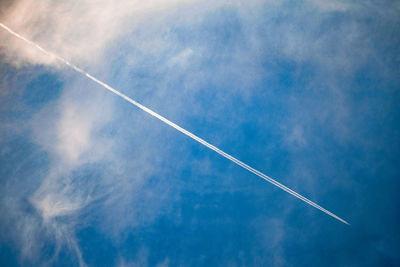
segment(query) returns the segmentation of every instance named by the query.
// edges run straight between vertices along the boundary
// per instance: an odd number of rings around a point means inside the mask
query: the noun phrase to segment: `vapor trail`
[[[37,44],[29,40],[15,32],[8,27],[1,23],[0,26],[16,37],[35,47],[48,56],[53,57],[64,63],[76,71],[86,76],[93,81],[99,84],[108,90],[129,102],[177,130],[226,158],[243,168],[249,171],[294,196],[325,213],[342,222],[348,225],[350,224],[348,222],[301,195],[289,188],[257,170],[230,155],[183,128],[148,108],[137,102],[96,78],[65,59],[57,55],[47,51]]]

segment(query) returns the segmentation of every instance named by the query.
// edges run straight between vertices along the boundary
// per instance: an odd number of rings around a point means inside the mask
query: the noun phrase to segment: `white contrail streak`
[[[249,171],[263,179],[269,182],[290,194],[298,198],[312,206],[320,210],[338,220],[348,225],[348,222],[329,211],[294,191],[257,170],[221,150],[197,136],[174,123],[162,116],[116,90],[110,86],[91,75],[65,59],[57,55],[47,51],[37,44],[29,40],[15,32],[8,27],[1,23],[0,26],[16,37],[35,47],[48,56],[53,57],[64,63],[76,71],[86,76],[93,81],[99,84],[108,90],[129,102],[158,119],[191,138],[233,162],[243,168]]]

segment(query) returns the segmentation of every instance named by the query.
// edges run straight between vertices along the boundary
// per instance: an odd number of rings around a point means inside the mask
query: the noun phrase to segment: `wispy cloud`
[[[320,210],[338,220],[349,225],[349,223],[336,215],[289,188],[278,182],[274,179],[257,170],[211,144],[176,124],[150,109],[118,91],[107,84],[81,69],[75,65],[70,63],[57,55],[54,56],[62,62],[76,71],[84,75],[88,78],[125,100],[180,132],[191,138],[241,167],[249,171],[272,184],[312,206]],[[67,144],[60,149],[63,151],[67,150],[67,155],[75,161],[80,152],[81,151],[76,151],[76,147],[85,149],[85,143],[87,143],[87,130],[80,126],[87,125],[79,123],[79,120],[75,119],[74,122],[78,121],[78,128],[81,128],[81,133],[77,133],[69,131],[63,136]],[[5,27],[12,34],[18,37],[17,34]],[[67,123],[67,127],[62,127],[62,132],[69,128]],[[67,121],[71,114],[67,111]],[[52,54],[45,50],[45,54]],[[22,41],[24,38],[19,37]],[[1,23],[0,26],[4,27]],[[72,147],[72,150],[68,149]]]
[[[170,9],[195,2],[190,0],[162,1],[158,0],[146,1],[114,1],[104,0],[98,1],[94,4],[90,1],[76,1],[64,2],[47,0],[43,1],[24,0],[10,5],[1,18],[2,22],[29,38],[33,39],[40,44],[45,44],[47,49],[54,51],[74,62],[82,64],[94,64],[99,60],[107,46],[117,37],[130,31],[140,23],[155,16],[161,16]],[[54,63],[53,59],[45,56],[34,49],[25,46],[1,34],[1,49],[7,51],[5,54],[11,63],[16,65],[31,64],[47,64]]]
[[[50,50],[84,67],[132,96],[136,96],[169,117],[188,126],[195,117],[207,117],[207,123],[214,123],[215,129],[205,134],[213,143],[221,144],[235,132],[239,136],[238,126],[248,119],[245,107],[260,93],[273,95],[279,93],[273,81],[261,91],[253,88],[262,80],[275,81],[276,70],[273,64],[277,59],[304,66],[319,66],[305,87],[310,92],[322,92],[326,98],[318,99],[314,97],[304,104],[295,92],[286,99],[292,112],[280,122],[269,122],[267,116],[257,118],[257,124],[279,125],[269,130],[279,132],[288,150],[298,152],[314,143],[317,137],[310,131],[313,125],[322,125],[338,139],[347,140],[350,131],[348,99],[339,84],[343,74],[352,74],[371,53],[371,47],[363,27],[356,21],[340,24],[336,28],[322,27],[335,13],[346,12],[351,6],[348,2],[334,1],[327,3],[312,0],[302,2],[302,6],[292,14],[285,9],[286,20],[279,21],[284,4],[280,1],[225,1],[218,3],[207,1],[152,1],[144,3],[139,1],[79,1],[72,2],[23,0],[14,3],[2,13],[1,21]],[[35,189],[20,198],[28,198],[36,213],[20,222],[21,234],[16,233],[25,255],[32,257],[38,252],[35,244],[44,230],[48,239],[68,248],[84,263],[75,234],[79,223],[91,220],[86,213],[93,212],[105,219],[98,225],[116,237],[127,228],[153,220],[165,209],[168,195],[179,199],[179,192],[171,193],[171,186],[164,180],[152,186],[152,190],[146,188],[146,179],[155,174],[161,176],[162,161],[174,154],[165,149],[160,156],[155,139],[146,142],[142,135],[165,136],[164,127],[155,129],[151,122],[142,122],[142,115],[131,113],[109,95],[100,92],[83,80],[59,69],[59,75],[68,76],[62,96],[34,115],[29,125],[32,140],[49,156],[51,163],[36,179]],[[17,67],[40,64],[52,67],[61,67],[57,62],[0,31],[0,48],[4,61]],[[290,183],[318,198],[311,168],[293,163]],[[93,177],[78,172],[99,163],[102,171]],[[228,113],[224,112],[235,97],[244,105]],[[206,94],[214,96],[214,101],[204,104],[197,100]],[[225,130],[219,124],[222,116],[232,116]],[[271,222],[270,226],[282,232],[281,224]],[[202,166],[210,160],[206,158],[195,164]],[[378,57],[376,61],[385,70],[385,65]],[[236,147],[231,150],[236,155],[241,151]],[[20,207],[15,205],[15,210],[27,213]],[[223,35],[221,29],[228,29],[229,34]],[[283,261],[278,254],[275,259],[278,263]],[[122,121],[127,113],[131,120]],[[151,202],[151,210],[146,205],[146,201]],[[179,31],[187,34],[187,38],[182,37]],[[203,137],[202,128],[196,131]],[[150,195],[155,193],[159,202]],[[312,116],[316,108],[319,115]],[[165,100],[174,101],[170,106]],[[329,80],[330,86],[322,86]]]

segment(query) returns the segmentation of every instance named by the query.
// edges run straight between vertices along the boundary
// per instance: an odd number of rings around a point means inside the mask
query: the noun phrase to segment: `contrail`
[[[0,26],[16,37],[35,47],[48,56],[53,57],[64,63],[76,71],[84,75],[113,93],[134,105],[144,111],[191,138],[226,158],[243,168],[249,171],[294,196],[325,213],[342,222],[350,226],[348,222],[301,195],[289,188],[257,170],[228,154],[178,125],[169,120],[118,91],[107,84],[101,81],[96,78],[65,59],[57,55],[47,51],[37,44],[29,40],[12,30],[8,27],[1,23]]]

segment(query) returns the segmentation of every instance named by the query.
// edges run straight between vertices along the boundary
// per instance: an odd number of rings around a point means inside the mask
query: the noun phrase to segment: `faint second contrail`
[[[8,27],[1,23],[0,22],[0,26],[16,37],[35,47],[48,56],[53,57],[64,63],[76,71],[86,76],[93,81],[99,84],[108,90],[129,102],[165,123],[184,134],[219,154],[224,157],[230,160],[241,167],[247,170],[278,187],[292,195],[298,198],[312,206],[320,210],[338,220],[348,225],[348,222],[329,211],[294,191],[278,182],[266,175],[228,154],[204,140],[181,127],[155,112],[116,90],[110,86],[91,75],[65,59],[55,54],[51,53],[47,51],[37,44],[29,40],[17,33],[12,30]]]

